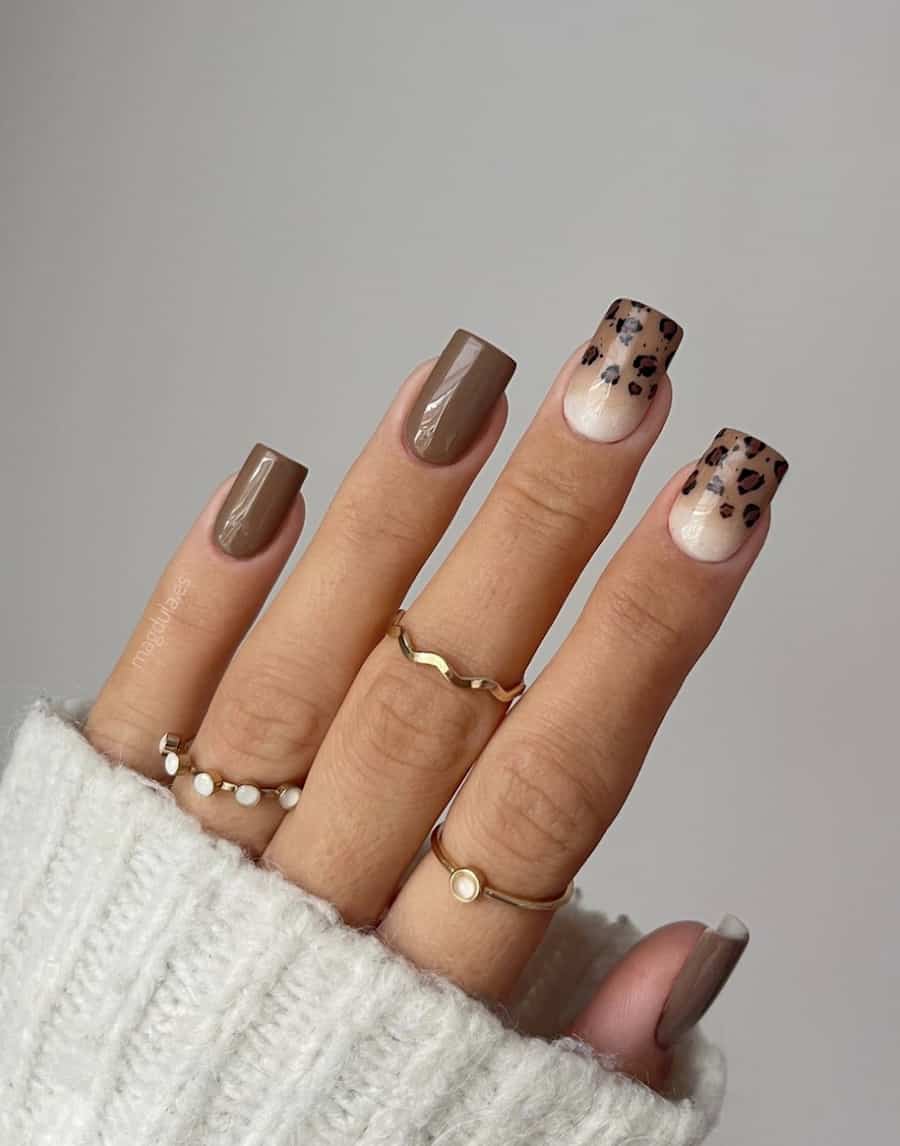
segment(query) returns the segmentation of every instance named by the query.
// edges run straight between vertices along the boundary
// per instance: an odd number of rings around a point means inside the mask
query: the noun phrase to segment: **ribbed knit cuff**
[[[639,937],[624,917],[613,923],[574,904],[558,913],[527,971],[516,1004],[497,1013],[438,976],[422,973],[372,935],[345,927],[334,908],[248,861],[236,846],[206,834],[176,806],[167,791],[98,755],[76,727],[84,710],[39,702],[18,731],[0,792],[0,1141],[18,1146],[314,1146],[501,1146],[508,1143],[554,1146],[685,1146],[702,1141],[717,1116],[725,1079],[722,1058],[696,1031],[678,1050],[669,1098],[611,1071],[576,1039],[548,1040],[574,1017],[608,967]]]

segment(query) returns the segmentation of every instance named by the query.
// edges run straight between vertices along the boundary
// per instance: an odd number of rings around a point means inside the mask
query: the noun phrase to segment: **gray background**
[[[686,3],[43,3],[3,4],[0,20],[0,374],[3,388],[0,721],[6,728],[35,691],[89,696],[101,683],[166,557],[211,490],[259,437],[310,464],[307,497],[313,522],[411,364],[438,351],[455,325],[468,325],[511,351],[522,365],[511,389],[511,426],[452,532],[457,535],[569,349],[590,333],[610,297],[631,293],[673,314],[688,331],[674,371],[675,408],[614,536],[621,537],[662,482],[726,423],[768,439],[792,460],[767,547],[722,633],[675,705],[628,807],[583,875],[590,899],[650,927],[672,917],[742,914],[754,932],[750,953],[707,1022],[731,1053],[731,1093],[718,1142],[740,1145],[893,1141],[899,1117],[896,856],[900,799],[895,715],[898,569],[896,448],[898,175],[895,4],[830,2]],[[539,660],[557,645],[602,565],[602,553],[585,574]]]

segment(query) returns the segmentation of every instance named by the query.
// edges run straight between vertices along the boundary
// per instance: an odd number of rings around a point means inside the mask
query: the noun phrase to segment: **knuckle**
[[[529,461],[521,461],[509,469],[500,479],[496,487],[496,495],[501,509],[509,519],[514,531],[538,537],[543,541],[560,546],[567,545],[573,535],[580,536],[591,529],[596,516],[591,506],[584,500],[575,477],[553,466],[542,468]]]
[[[602,803],[602,785],[589,784],[572,764],[566,751],[556,739],[545,733],[533,732],[516,743],[512,749],[495,763],[491,799],[481,805],[488,822],[482,827],[489,835],[491,848],[499,848],[518,864],[533,864],[537,856],[551,863],[566,862],[597,831],[598,803]]]
[[[635,642],[657,653],[665,654],[680,649],[687,636],[683,625],[665,592],[648,580],[631,577],[615,579],[605,594],[605,616],[608,622],[630,642]]]
[[[368,681],[356,708],[357,718],[351,733],[353,744],[347,746],[361,768],[379,776],[385,767],[440,777],[462,766],[473,746],[479,724],[478,713],[470,702],[433,673],[419,666],[393,665],[382,664]]]
[[[211,732],[216,754],[222,750],[226,757],[247,759],[265,766],[308,765],[325,735],[327,719],[323,705],[302,694],[300,682],[309,677],[297,666],[274,658],[257,661],[230,681],[227,676],[216,699]]]
[[[366,490],[348,492],[334,508],[338,534],[350,548],[366,552],[371,550],[416,549],[422,544],[422,529],[420,521],[412,519],[396,498]]]

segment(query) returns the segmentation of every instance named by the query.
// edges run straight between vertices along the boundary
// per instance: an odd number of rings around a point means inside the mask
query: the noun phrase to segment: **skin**
[[[627,797],[658,726],[688,672],[714,635],[766,537],[768,511],[733,558],[715,564],[694,560],[673,544],[668,513],[690,467],[673,476],[604,571],[570,636],[510,714],[491,696],[451,687],[435,671],[406,662],[384,630],[500,437],[508,407],[501,396],[465,456],[450,465],[430,465],[412,452],[404,428],[432,362],[412,373],[344,481],[301,560],[260,619],[255,619],[300,535],[304,516],[301,496],[263,552],[241,560],[223,553],[214,541],[214,524],[231,482],[217,489],[164,572],[144,616],[93,707],[85,732],[99,750],[158,780],[163,778],[157,746],[162,731],[196,732],[193,760],[238,782],[306,784],[299,805],[287,816],[270,800],[248,810],[221,796],[203,800],[182,776],[173,785],[177,800],[212,831],[230,837],[295,883],[335,903],[350,924],[378,926],[384,941],[422,967],[447,975],[473,994],[500,1000],[509,994],[552,917],[487,900],[464,906],[447,894],[447,874],[430,852],[409,871],[422,841],[466,773],[443,832],[447,853],[489,873],[492,884],[536,898],[558,895],[598,844]],[[591,442],[570,428],[563,415],[563,395],[586,344],[571,355],[475,519],[403,619],[417,647],[439,649],[455,665],[486,672],[508,686],[519,680],[581,571],[616,520],[641,464],[663,428],[672,398],[667,376],[637,429],[621,442]],[[606,979],[571,1031],[654,1087],[663,1086],[671,1056],[657,1047],[653,1033],[673,983],[703,929],[700,923],[678,923],[647,936]],[[182,590],[161,646],[137,665],[134,659],[158,607],[177,587]]]

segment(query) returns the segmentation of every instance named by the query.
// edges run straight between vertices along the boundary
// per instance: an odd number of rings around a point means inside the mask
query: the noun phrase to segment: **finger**
[[[569,359],[473,523],[403,620],[415,648],[438,651],[460,674],[486,676],[508,687],[520,677],[588,559],[616,519],[641,464],[661,430],[670,405],[670,388],[661,364],[682,333],[672,321],[640,303],[618,303],[607,312],[593,341]],[[347,920],[369,923],[380,915],[428,830],[504,715],[505,706],[489,695],[451,686],[434,669],[404,660],[394,639],[386,639],[365,663],[319,752],[300,805],[274,836],[265,858],[303,886],[337,904]],[[585,413],[574,431],[565,407],[575,390],[596,406],[597,429]],[[616,436],[628,425],[632,432],[611,444],[586,438],[584,430]],[[622,390],[628,418],[608,392]],[[596,383],[607,397],[585,397]]]
[[[616,1069],[662,1091],[671,1069],[672,1048],[699,1022],[726,983],[747,946],[750,936],[744,924],[734,916],[726,916],[715,930],[694,922],[674,923],[661,928],[643,938],[607,975],[586,1007],[576,1019],[570,1032],[615,1064]]]
[[[504,390],[516,365],[510,357],[476,336],[460,330],[453,336],[439,359],[415,370],[341,486],[313,540],[287,582],[230,665],[196,737],[192,753],[196,768],[212,770],[253,794],[253,788],[301,784],[324,735],[351,682],[425,560],[446,529],[469,486],[499,438],[507,414]],[[267,843],[284,812],[276,800],[260,800],[255,807],[242,807],[224,791],[202,798],[187,775],[175,782],[176,797],[208,827],[257,853]]]
[[[164,778],[158,746],[162,734],[168,731],[187,737],[197,728],[228,663],[283,568],[301,532],[305,509],[299,491],[307,472],[304,466],[259,443],[253,448],[239,474],[220,486],[200,515],[164,571],[129,642],[91,709],[85,728],[86,735],[101,752],[157,779]]]
[[[726,430],[686,480],[687,471],[669,484],[607,567],[568,639],[486,748],[451,807],[443,834],[444,849],[454,864],[483,871],[489,885],[525,898],[549,899],[561,894],[613,821],[634,782],[656,730],[687,673],[715,634],[762,544],[768,522],[766,507],[787,465],[782,457],[755,439]],[[441,971],[475,993],[501,997],[511,988],[544,932],[550,913],[524,910],[488,898],[461,904],[450,894],[446,872],[432,853],[422,860],[394,903],[383,927],[386,939],[417,963]],[[706,531],[726,534],[729,544],[713,544]],[[696,558],[713,549],[724,558],[717,563]],[[760,506],[760,513],[744,513],[748,504]],[[693,522],[686,519],[684,506],[692,507]],[[722,516],[722,508],[739,507]]]

